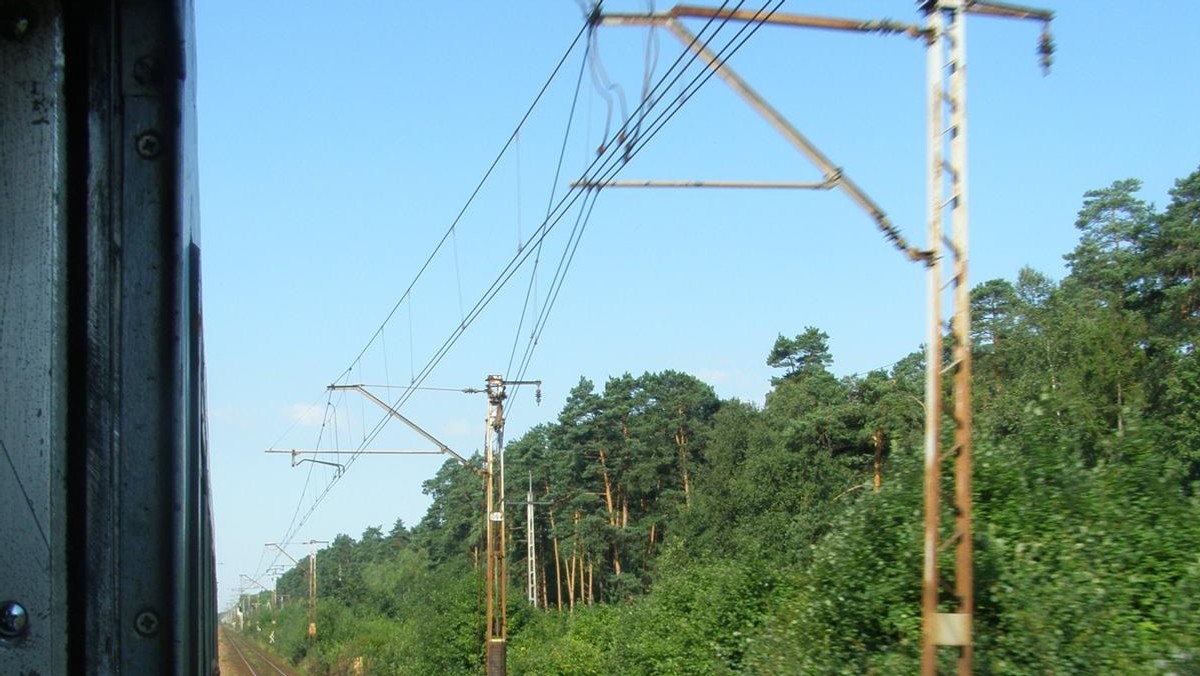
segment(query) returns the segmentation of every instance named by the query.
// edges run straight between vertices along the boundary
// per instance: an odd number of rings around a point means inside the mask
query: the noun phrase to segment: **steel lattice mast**
[[[1054,13],[1009,3],[978,0],[927,0],[917,3],[928,19],[924,27],[887,20],[864,20],[778,13],[762,17],[756,12],[678,5],[660,14],[595,14],[600,24],[661,26],[669,29],[819,169],[825,177],[821,182],[799,183],[674,180],[670,181],[635,180],[588,183],[586,187],[841,189],[875,221],[887,240],[912,260],[926,264],[928,279],[928,333],[926,341],[925,502],[924,568],[922,582],[922,674],[936,674],[938,646],[957,646],[957,672],[970,675],[973,662],[973,557],[971,515],[972,428],[971,385],[970,292],[968,280],[968,233],[965,15],[969,13],[1050,22]],[[722,61],[710,54],[678,21],[689,16],[861,33],[900,34],[927,42],[928,135],[928,247],[922,251],[908,244],[884,213],[860,188]],[[940,592],[940,555],[952,544],[954,549],[954,589],[943,613]],[[942,537],[942,487],[946,461],[953,458],[952,532]],[[943,451],[943,376],[952,373],[951,446]],[[952,357],[946,365],[943,356],[943,294],[950,287]],[[1039,47],[1043,67],[1048,69],[1053,48],[1048,32],[1044,30]],[[948,239],[942,226],[948,210],[951,229]],[[946,282],[943,263],[949,263],[950,277]]]
[[[973,420],[971,384],[972,367],[968,265],[967,65],[964,21],[968,13],[1043,21],[1046,25],[1053,17],[1052,12],[1005,3],[964,0],[930,0],[921,4],[927,16],[928,190],[928,243],[930,255],[928,270],[928,333],[926,347],[924,527],[922,593],[922,675],[937,674],[938,646],[957,647],[957,673],[966,676],[973,672],[974,598],[972,515],[972,454]],[[946,289],[950,288],[950,362],[944,363],[942,299]],[[953,588],[943,599],[941,580],[942,556],[953,546]],[[1044,69],[1049,67],[1052,48],[1048,33],[1044,31],[1039,46]],[[943,377],[949,373],[952,402],[948,417],[943,410]],[[953,492],[946,501],[942,496],[949,461]],[[943,501],[949,503],[948,528],[943,526]],[[944,449],[944,425],[948,425],[950,446]],[[950,236],[945,235],[944,222],[949,218]]]

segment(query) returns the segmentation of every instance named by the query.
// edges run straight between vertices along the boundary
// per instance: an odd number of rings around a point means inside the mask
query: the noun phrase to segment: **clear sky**
[[[623,122],[616,86],[634,111],[648,70],[655,83],[683,51],[675,36],[628,27],[599,27],[589,68],[581,40],[474,202],[403,302],[399,302],[584,22],[577,1],[455,3],[375,1],[351,3],[209,0],[197,4],[199,147],[210,454],[221,606],[233,603],[241,574],[259,577],[276,558],[266,542],[321,540],[420,519],[429,503],[420,488],[443,460],[432,456],[361,456],[316,504],[338,469],[263,453],[268,448],[357,449],[384,413],[353,392],[328,396],[328,383],[370,383],[378,396],[393,402],[423,369],[546,216],[547,208],[593,160],[605,130]],[[829,334],[838,374],[884,367],[921,346],[925,322],[925,274],[886,244],[870,220],[840,192],[609,189],[599,195],[525,374],[545,381],[541,407],[523,390],[511,402],[507,438],[556,416],[568,391],[584,375],[601,387],[608,376],[674,369],[700,376],[721,396],[761,402],[771,375],[764,359],[776,336],[817,326]],[[1129,176],[1144,180],[1143,197],[1162,207],[1173,181],[1200,167],[1200,2],[1047,2],[1057,51],[1052,73],[1043,78],[1036,59],[1039,24],[973,16],[967,23],[972,283],[1015,275],[1025,264],[1060,278],[1083,192]],[[907,37],[846,34],[767,26],[752,36],[729,63],[883,207],[914,244],[925,241],[925,49]],[[620,178],[813,181],[821,174],[714,77],[623,168]],[[536,272],[531,256],[422,382],[426,387],[479,388],[490,372],[516,377],[534,317],[542,309],[579,210],[578,205],[545,238]],[[479,395],[423,389],[404,402],[403,413],[464,455],[482,447],[486,401]],[[922,21],[911,0],[787,3],[784,12]],[[431,449],[431,445],[392,422],[365,446],[370,449]],[[645,11],[646,2],[608,0],[607,11]],[[569,118],[562,174],[553,180]],[[730,24],[713,43],[722,46],[738,29]],[[583,73],[574,118],[569,115],[579,73]],[[520,323],[527,289],[535,300]]]

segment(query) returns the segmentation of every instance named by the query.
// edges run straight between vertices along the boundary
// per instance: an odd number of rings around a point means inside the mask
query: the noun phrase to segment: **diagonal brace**
[[[444,453],[452,457],[464,466],[482,475],[488,473],[455,451],[389,405],[371,393],[361,385],[329,385],[327,389],[332,390],[356,390],[369,400],[385,410],[390,416],[396,418],[439,448]]]
[[[879,205],[870,197],[777,110],[764,99],[743,79],[676,19],[682,16],[705,16],[701,8],[681,5],[664,14],[620,15],[605,15],[596,19],[601,23],[664,26],[699,57],[755,110],[824,174],[822,188],[826,185],[840,188],[863,210],[873,219],[886,240],[912,261],[928,264],[932,261],[931,253],[911,246]],[[866,30],[866,25],[878,32],[879,23],[844,20],[845,26],[838,26],[850,30]],[[736,13],[717,13],[735,20],[751,20]],[[817,28],[829,26],[810,24]],[[909,32],[898,28],[895,32]],[[606,187],[603,183],[594,187]]]

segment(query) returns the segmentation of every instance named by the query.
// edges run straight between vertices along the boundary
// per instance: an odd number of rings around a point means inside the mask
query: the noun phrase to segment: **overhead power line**
[[[423,275],[434,258],[444,245],[476,198],[491,175],[550,86],[588,28],[586,23],[575,36],[526,111],[457,214],[437,244],[423,263],[405,291],[391,309],[378,328],[344,372],[339,376],[338,381],[349,372],[362,358],[406,298],[409,298],[413,288]]]
[[[690,48],[680,55],[634,112],[610,138],[606,148],[587,167],[576,184],[594,185],[611,179],[643,148],[714,73],[709,67],[693,77],[653,120],[648,132],[630,141],[623,151],[617,141],[627,136],[631,124],[645,119],[640,108],[647,105],[647,110],[659,108],[664,97],[655,94],[665,85],[668,90],[678,82],[689,67],[697,60],[698,52]],[[407,401],[476,318],[578,201],[592,190],[573,186],[560,200],[466,316],[413,379],[393,407],[398,409]],[[581,30],[525,114],[498,157],[493,162],[444,236],[418,272],[416,277],[348,369],[339,378],[345,377],[360,360],[404,300],[411,297],[412,289],[482,187],[579,40]],[[755,13],[755,23],[743,25],[716,55],[721,64],[732,56],[780,6],[783,0],[777,0],[774,7],[767,11],[768,2]],[[304,524],[344,474],[344,469],[329,482],[298,521],[294,520],[283,540],[290,539]],[[552,287],[530,346],[522,360],[522,374],[528,366],[532,352],[561,286],[561,278]],[[580,235],[596,197],[592,194],[590,204],[586,198],[580,206],[579,231]],[[386,416],[364,438],[357,451],[362,450],[376,438],[386,423]],[[729,15],[725,13],[714,33],[703,40],[706,49],[729,21]],[[565,260],[564,273],[572,260],[579,241],[577,236]],[[692,40],[697,43],[717,17],[708,18],[704,27]],[[346,470],[357,459],[359,452],[354,452],[344,462]],[[688,62],[677,73],[671,74],[685,55]]]
[[[687,100],[715,74],[722,64],[726,62],[782,5],[783,0],[778,0],[773,8],[766,12],[767,3],[754,14],[750,21],[755,23],[744,23],[731,40],[717,53],[714,67],[710,67],[692,79],[650,125],[651,129],[647,134],[634,139],[636,146],[629,152],[630,157],[640,151],[678,111]],[[561,288],[561,279],[556,287],[552,285],[552,295],[549,302],[543,309],[543,315],[540,319],[539,327],[531,338],[517,376],[518,379],[522,378],[528,367],[546,321]],[[599,181],[601,185],[609,181],[624,166],[623,163],[613,168]],[[692,58],[689,64],[707,47],[707,41],[701,49],[693,50],[690,43],[685,53],[692,52]],[[720,30],[734,13],[725,14]],[[724,9],[724,4],[719,11],[709,17],[709,23]],[[642,123],[644,115],[638,118],[638,126]],[[575,248],[571,248],[571,257],[573,260]],[[648,96],[643,99],[643,106],[649,100]],[[750,32],[741,37],[748,27]],[[672,81],[672,86],[678,77]],[[577,239],[574,247],[578,246]],[[740,36],[742,41],[737,42]],[[696,36],[702,35],[703,31]]]
[[[527,121],[588,29],[586,22],[574,37],[539,90],[510,135],[436,245],[422,264],[404,292],[393,306],[364,346],[338,378],[340,380],[351,372],[364,356],[406,299],[411,303],[413,289],[451,235]],[[283,540],[289,540],[302,527],[313,510],[311,508],[300,520],[294,515]],[[296,508],[296,516],[300,513],[311,480],[312,466]],[[315,501],[314,506],[320,502],[340,476],[340,473],[322,492]],[[410,311],[410,348],[412,344],[412,319]]]
[[[551,216],[540,225],[520,253],[513,258],[483,295],[460,325],[456,327],[415,378],[413,386],[419,386],[445,356],[474,320],[499,292],[530,255],[530,244],[540,244],[582,196],[586,196],[591,191],[576,186],[567,192],[555,207]],[[653,120],[650,132],[622,151],[616,140],[625,137],[639,110],[635,112],[612,136],[605,152],[598,156],[583,173],[581,183],[597,183],[610,179],[660,131],[682,106],[713,74],[707,69],[695,75]],[[757,29],[760,24],[744,24],[716,55],[722,62],[732,56]],[[655,93],[665,84],[668,89],[680,80],[689,67],[697,60],[698,53],[689,49],[687,63],[672,76],[669,69],[654,89]],[[329,482],[301,520],[301,526],[341,478],[344,472]],[[365,448],[382,430],[387,421],[386,416],[373,428],[358,449]],[[777,10],[783,0],[779,0],[769,12],[765,3],[754,15],[764,20]],[[401,408],[415,391],[409,386],[392,406],[397,409]],[[721,20],[716,30],[703,43],[706,48],[729,21],[727,14]],[[693,41],[698,41],[716,17],[709,19]],[[662,98],[651,95],[646,103],[656,108]],[[359,457],[355,452],[345,462],[346,469]],[[673,67],[683,60],[686,51],[676,61]]]
[[[553,179],[550,188],[550,195],[546,209],[546,217],[552,213],[556,191],[566,153],[568,143],[574,120],[584,73],[590,51],[590,42],[589,40],[581,62],[576,84],[560,150]],[[541,254],[541,246],[539,242],[535,257],[533,268],[524,301],[507,367],[505,371],[506,376],[510,375],[512,364],[530,301],[535,289],[536,276]]]
[[[562,197],[535,231],[500,273],[467,316],[466,320],[457,327],[414,379],[414,386],[423,381],[430,371],[438,365],[450,348],[529,256],[530,246],[540,246],[553,229],[587,191],[574,186]],[[582,173],[581,178],[593,180],[597,177],[611,178],[631,156],[628,151],[624,153],[616,149],[617,143],[608,143],[606,152],[599,154]],[[688,62],[670,79],[671,71],[688,55],[685,51],[676,61],[653,90],[658,91],[665,84],[667,88],[674,86],[697,57],[694,53],[689,56]],[[612,136],[613,140],[624,137],[634,117],[630,117]],[[394,404],[396,408],[401,407],[413,394],[409,387]],[[725,17],[714,33],[707,40],[705,44],[713,40],[729,19]],[[716,18],[710,18],[695,39],[699,40]],[[369,437],[374,438],[387,420],[382,418],[379,424]],[[662,98],[653,97],[654,105]],[[680,101],[678,96],[672,103]],[[664,120],[661,114],[657,120]]]
[[[623,150],[620,144],[627,141],[629,128],[640,113],[637,109],[611,137],[601,153],[592,162],[554,209],[552,216],[542,223],[532,237],[538,246],[587,190],[580,185],[592,185],[612,178],[657,132],[695,91],[697,82],[705,83],[712,74],[704,71],[694,77],[655,119],[653,132],[638,145],[632,144],[639,139],[629,139]],[[495,296],[528,257],[528,253],[519,252],[488,289],[464,322],[450,336],[418,376],[418,383],[437,365],[470,324]],[[696,61],[700,50],[691,51],[686,64],[671,78],[671,72],[690,52],[683,52],[641,105],[657,106],[662,99],[652,95],[666,84],[667,90],[680,80],[689,67]],[[748,26],[744,25],[718,54],[718,58],[728,58],[727,51]],[[705,40],[703,47],[707,47],[730,19],[730,15],[724,15],[714,33]],[[696,43],[717,17],[708,17],[703,29],[693,37],[692,44]],[[407,391],[396,401],[395,407],[400,408],[411,396],[413,392]],[[382,419],[371,437],[377,435],[386,421]],[[761,16],[766,9],[765,4],[754,16]],[[780,0],[767,16],[779,8]],[[740,48],[744,40],[733,49]]]

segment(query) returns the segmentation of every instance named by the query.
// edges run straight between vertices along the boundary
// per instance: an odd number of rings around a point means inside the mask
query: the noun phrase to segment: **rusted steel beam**
[[[968,13],[999,17],[1021,19],[1036,19],[1048,22],[1054,18],[1053,11],[1004,2],[997,2],[989,0],[968,0],[964,5],[964,10]]]
[[[925,29],[917,25],[886,19],[867,20],[776,12],[765,18],[758,12],[746,10],[728,10],[688,5],[677,5],[667,12],[672,18],[715,18],[749,22],[753,21],[776,25],[867,33],[894,34],[904,34],[914,38],[920,38],[926,35]]]
[[[612,13],[600,15],[598,22],[604,25],[664,25],[672,19],[689,18],[719,19],[746,22],[760,22],[775,25],[866,33],[893,34],[903,34],[913,38],[923,38],[926,34],[925,29],[917,25],[885,19],[868,20],[777,12],[765,17],[763,13],[747,10],[728,10],[688,5],[677,5],[666,12],[654,13]]]
[[[680,180],[621,180],[599,181],[576,181],[571,183],[571,187],[596,188],[714,188],[741,189],[795,189],[828,190],[836,186],[839,179],[836,178],[819,182],[776,182],[730,181]]]
[[[836,177],[837,185],[862,209],[874,220],[886,239],[913,261],[928,261],[928,254],[910,245],[891,222],[884,211],[851,179],[843,175],[841,170],[793,125],[754,90],[722,60],[703,44],[677,20],[671,19],[665,24],[681,42],[703,59],[707,67],[712,69],[739,95],[827,176]]]

